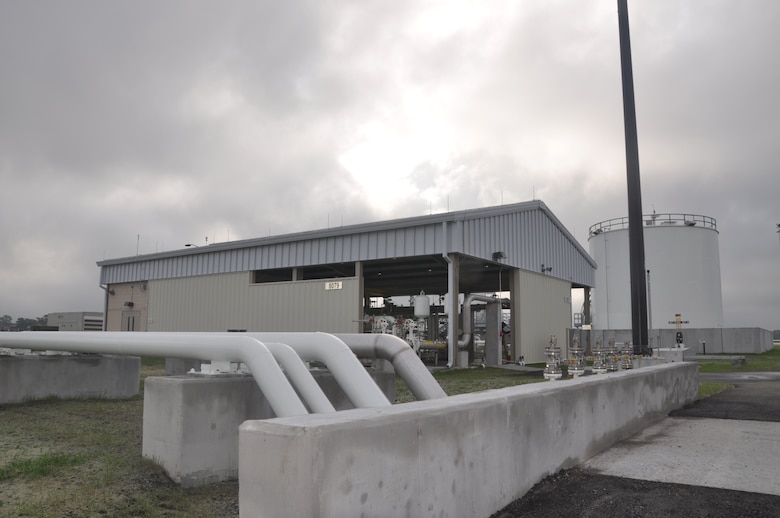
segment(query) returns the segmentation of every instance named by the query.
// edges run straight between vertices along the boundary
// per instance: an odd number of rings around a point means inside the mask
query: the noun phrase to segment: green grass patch
[[[166,359],[162,357],[141,357],[141,366],[151,368],[160,368],[164,369],[165,367]]]
[[[726,360],[715,360],[711,361],[705,360],[698,361],[701,372],[707,373],[730,372],[780,372],[780,346],[775,346],[767,352],[760,354],[745,354],[745,363],[740,365],[732,365],[730,361]]]
[[[433,376],[448,396],[454,395],[508,387],[529,383],[544,381],[543,377],[515,370],[487,367],[485,368],[457,369],[434,371]],[[402,379],[396,376],[396,403],[403,403],[416,400]]]
[[[534,382],[543,381],[543,377],[529,375],[521,371],[488,367],[486,368],[456,369],[436,372],[433,375],[448,395],[453,395],[501,388]]]
[[[716,382],[710,381],[703,381],[699,383],[699,390],[698,399],[703,399],[710,396],[729,389],[733,388],[733,385],[725,383]]]
[[[699,367],[699,372],[704,373],[711,373],[732,372],[736,369],[730,362],[726,361],[698,361]]]
[[[0,481],[9,480],[23,477],[29,479],[39,478],[58,473],[64,468],[74,466],[80,464],[86,460],[86,457],[81,455],[52,455],[47,454],[31,459],[26,459],[14,460],[4,466],[0,467]]]
[[[158,357],[141,357],[140,376],[140,395],[143,396],[144,382],[147,377],[160,376],[166,376],[166,358]]]

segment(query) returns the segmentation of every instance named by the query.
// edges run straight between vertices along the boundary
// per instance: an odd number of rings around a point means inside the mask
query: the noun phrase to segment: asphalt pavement
[[[719,393],[672,412],[667,418],[585,462],[583,467],[601,474],[672,483],[686,484],[776,495],[780,496],[780,373],[728,373],[715,376],[703,375],[699,379],[710,379],[735,384],[734,388]]]
[[[730,383],[734,387],[672,412],[665,419],[590,459],[578,467],[558,473],[539,483],[521,499],[493,516],[499,518],[562,516],[625,516],[738,517],[745,516],[780,518],[780,373],[739,373],[700,374],[698,379]]]

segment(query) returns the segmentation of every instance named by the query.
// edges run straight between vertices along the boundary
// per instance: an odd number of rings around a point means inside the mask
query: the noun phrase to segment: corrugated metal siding
[[[325,290],[326,280],[285,282],[262,284],[250,284],[250,273],[236,273],[150,281],[149,288],[152,295],[149,305],[149,331],[225,331],[229,329],[245,329],[249,331],[293,331],[358,332],[361,313],[361,301],[359,291],[359,280],[355,278],[341,278],[342,290]]]
[[[519,354],[524,356],[526,363],[540,363],[546,360],[544,350],[549,341],[549,335],[553,334],[557,335],[559,345],[564,349],[566,344],[566,330],[571,327],[571,288],[568,282],[549,276],[535,273],[518,271],[514,277],[513,291],[512,332],[516,345],[520,350]]]
[[[399,228],[389,228],[394,222],[366,226],[375,230],[365,231],[361,225],[345,230],[345,234],[300,238],[291,235],[287,242],[282,235],[275,242],[264,244],[252,241],[245,246],[217,245],[162,254],[157,257],[143,256],[108,262],[101,267],[100,283],[105,284],[230,273],[264,269],[310,266],[333,263],[376,260],[437,254],[444,252],[459,253],[490,260],[494,252],[503,251],[507,256],[503,264],[531,271],[540,271],[542,263],[553,268],[551,275],[580,285],[593,286],[593,261],[541,202],[530,203],[443,215],[440,219],[422,217],[398,222]],[[447,235],[445,240],[443,223],[446,223]]]
[[[112,284],[137,280],[150,280],[207,275],[255,270],[305,266],[435,254],[441,252],[443,243],[441,225],[431,225],[331,237],[226,250],[202,251],[195,252],[183,251],[182,255],[156,259],[134,258],[125,263],[106,265],[101,268],[101,284]]]
[[[587,255],[571,242],[570,238],[541,210],[502,215],[463,221],[463,254],[491,260],[493,252],[502,251],[507,255],[504,263],[514,267],[540,273],[542,264],[553,267],[550,275],[575,283],[592,286],[593,280],[593,267],[589,264]]]

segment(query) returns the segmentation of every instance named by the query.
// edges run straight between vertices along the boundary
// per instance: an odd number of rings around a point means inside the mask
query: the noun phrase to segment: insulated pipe
[[[353,405],[358,408],[381,407],[393,406],[374,381],[349,347],[334,335],[320,332],[249,332],[244,334],[265,342],[282,342],[292,347],[301,358],[308,361],[317,361],[325,364]]]
[[[464,301],[463,308],[463,334],[462,339],[458,341],[458,346],[459,350],[465,350],[467,347],[471,339],[472,324],[471,303],[476,300],[477,300],[489,303],[497,303],[501,300],[494,297],[476,294],[469,294]]]
[[[325,364],[353,405],[358,408],[363,408],[391,406],[390,402],[374,381],[349,347],[342,341],[331,334],[319,332],[248,332],[239,334],[252,337],[263,342],[281,342],[293,349],[301,359],[308,361],[316,361]],[[217,335],[222,336],[235,334],[221,332],[215,333],[208,332],[204,333],[182,333],[188,335]]]
[[[170,333],[108,332],[23,332],[19,333],[0,333],[0,344],[9,347],[66,351],[88,353],[103,353],[139,356],[174,357],[185,357],[206,360],[241,361],[249,367],[258,385],[277,417],[284,417],[309,414],[307,410],[267,347],[256,338],[242,334],[218,335]]]
[[[297,353],[287,344],[276,342],[265,342],[264,344],[281,366],[292,384],[311,411],[315,413],[328,413],[336,411],[334,407]]]
[[[336,334],[335,336],[343,341],[360,358],[378,358],[390,361],[394,369],[407,385],[417,400],[423,400],[445,398],[447,395],[407,342],[398,337],[387,334]]]

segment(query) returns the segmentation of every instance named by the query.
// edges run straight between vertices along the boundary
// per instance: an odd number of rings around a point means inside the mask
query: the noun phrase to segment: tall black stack
[[[649,354],[647,296],[645,273],[645,264],[641,193],[635,105],[632,68],[627,0],[618,0],[618,10],[620,45],[625,137],[627,172],[630,274],[632,315],[632,335],[635,354]]]

